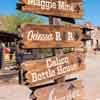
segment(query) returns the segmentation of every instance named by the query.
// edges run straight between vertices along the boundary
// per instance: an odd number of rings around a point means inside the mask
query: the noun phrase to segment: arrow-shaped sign
[[[84,59],[82,54],[72,53],[68,54],[64,54],[66,55],[52,57],[39,60],[27,61],[21,64],[22,70],[23,68],[26,72],[27,70],[27,73],[25,75],[26,78],[28,83],[30,83],[33,87],[37,85],[38,84],[40,84],[51,79],[52,80],[54,80],[63,76],[71,74],[84,69],[85,67],[83,59],[84,61]]]

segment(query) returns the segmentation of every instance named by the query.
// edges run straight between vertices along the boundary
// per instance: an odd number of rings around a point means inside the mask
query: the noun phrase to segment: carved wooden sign
[[[26,78],[28,83],[30,83],[30,85],[35,86],[39,83],[42,83],[51,79],[52,80],[54,80],[61,77],[66,75],[69,74],[82,70],[85,68],[83,60],[84,59],[82,54],[78,55],[76,54],[78,53],[68,53],[70,54],[65,54],[61,56],[57,56],[43,59],[39,60],[27,61],[21,64],[21,67],[26,71],[28,72],[25,75]]]
[[[34,92],[35,97],[36,95],[37,100],[84,100],[84,87],[81,80],[76,80],[78,81],[74,81],[65,83],[66,82],[55,85],[42,88],[38,89]]]
[[[83,15],[83,1],[81,0],[21,0],[23,4],[24,2],[25,6],[22,6],[22,10],[23,12],[27,12],[39,14],[50,16],[50,15],[55,16],[67,17],[74,18],[81,18]]]
[[[82,33],[82,29],[77,25],[70,25],[64,26],[48,25],[40,25],[24,24],[26,25],[22,25],[21,28],[21,34],[23,46],[23,48],[55,48],[70,47],[80,47],[82,44],[81,40],[83,37]]]

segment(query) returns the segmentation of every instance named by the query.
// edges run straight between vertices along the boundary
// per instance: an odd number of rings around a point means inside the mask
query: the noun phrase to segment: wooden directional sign
[[[24,3],[26,5],[22,6],[22,9],[21,10],[25,12],[27,12],[39,14],[50,16],[50,15],[53,16],[65,17],[76,18],[81,18],[83,15],[83,1],[81,0],[21,0],[23,4]]]
[[[80,47],[82,44],[81,40],[83,37],[82,33],[82,29],[77,25],[70,25],[64,26],[48,25],[40,25],[24,24],[26,25],[22,25],[21,28],[21,34],[23,46],[23,48],[55,48],[70,47]]]
[[[34,93],[35,97],[36,95],[37,100],[84,100],[84,87],[81,80],[78,80],[70,82],[64,83],[66,82],[58,84],[57,85],[49,86],[43,88],[37,89]]]
[[[82,54],[78,55],[76,54],[78,53],[72,53],[68,54],[65,54],[61,56],[57,56],[49,58],[47,58],[39,60],[27,61],[21,64],[22,69],[23,69],[28,72],[26,74],[25,76],[27,80],[28,83],[34,87],[35,86],[39,83],[42,83],[51,79],[52,80],[54,80],[61,77],[66,75],[69,74],[79,71],[84,69],[85,67],[83,59],[84,59]]]

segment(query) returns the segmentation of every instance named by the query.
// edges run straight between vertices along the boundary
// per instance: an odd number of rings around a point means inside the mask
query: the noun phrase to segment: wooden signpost
[[[78,47],[82,46],[82,44],[81,39],[83,38],[82,31],[81,27],[80,27],[76,25],[59,26],[57,25],[40,25],[24,24],[26,25],[22,25],[21,28],[21,34],[23,46],[22,48],[55,48],[70,47]]]
[[[24,70],[28,72],[25,75],[26,78],[28,83],[34,87],[35,86],[37,86],[37,84],[42,83],[49,80],[49,79],[54,80],[66,75],[72,74],[73,73],[84,69],[85,68],[82,55],[80,55],[80,56],[74,53],[69,53],[71,54],[67,54],[60,56],[53,57],[40,60],[27,61],[25,62],[21,65]]]
[[[80,80],[65,83],[65,79],[64,79],[66,75],[72,74],[79,71],[84,69],[85,67],[84,61],[84,57],[82,53],[79,54],[75,52],[66,54],[63,54],[63,50],[60,48],[68,47],[75,48],[79,48],[83,46],[82,40],[84,36],[82,34],[82,27],[75,25],[60,25],[59,21],[62,19],[58,18],[58,20],[56,17],[79,18],[83,17],[83,9],[82,4],[83,6],[83,1],[81,0],[21,0],[22,5],[17,8],[24,12],[25,12],[38,14],[48,16],[49,18],[49,24],[54,24],[55,22],[55,25],[39,25],[25,24],[21,25],[20,29],[21,31],[21,43],[23,44],[22,48],[25,49],[32,49],[39,48],[37,49],[44,48],[51,48],[55,49],[53,53],[53,57],[45,58],[43,59],[26,61],[21,64],[21,68],[24,73],[25,70],[24,76],[27,84],[28,82],[30,86],[36,90],[37,86],[42,86],[41,84],[45,82],[47,82],[51,80],[56,81],[57,84],[55,85],[50,86],[38,89],[35,92],[35,94],[33,90],[33,95],[35,95],[37,99],[38,100],[83,100],[83,88]],[[51,16],[56,16],[55,18],[56,21],[53,21],[54,18]],[[77,91],[73,93],[74,89],[75,90]],[[59,54],[58,51],[62,51]]]
[[[82,0],[21,0],[22,3],[26,5],[22,6],[22,7],[21,11],[26,12],[34,13],[39,14],[50,16],[66,17],[75,18],[81,18],[83,15],[83,6],[82,8],[83,3]]]
[[[37,89],[34,93],[34,94],[37,99],[35,100],[84,100],[84,92],[83,85],[81,80],[77,80],[72,82],[69,82],[65,83],[67,82],[56,84],[58,85],[48,86],[43,88]]]

